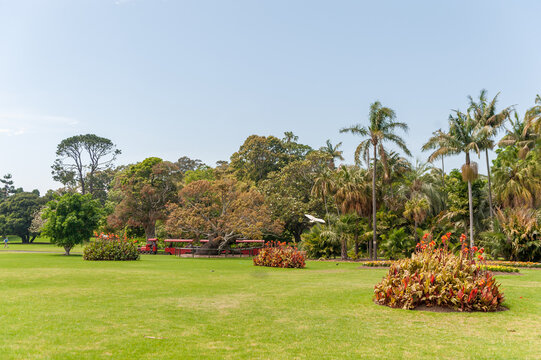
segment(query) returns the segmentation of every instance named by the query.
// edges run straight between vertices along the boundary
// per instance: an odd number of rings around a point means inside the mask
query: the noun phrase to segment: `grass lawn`
[[[51,252],[63,253],[65,252],[63,248],[50,243],[48,238],[42,237],[36,238],[34,242],[29,244],[22,244],[20,237],[9,235],[8,238],[8,248],[4,248],[3,238],[0,239],[0,252],[5,251],[28,251]],[[82,253],[83,245],[76,245],[71,251],[71,253]]]
[[[349,263],[309,262],[304,270],[276,269],[253,267],[250,259],[180,259],[170,256],[144,256],[139,262],[84,262],[80,256],[66,257],[58,254],[1,252],[0,257],[0,358],[5,359],[186,359],[194,358],[245,359],[348,359],[372,358],[389,359],[541,359],[541,270],[522,270],[523,276],[510,275],[498,276],[503,286],[510,311],[489,314],[433,313],[391,309],[372,304],[372,287],[387,271],[382,269],[357,269],[358,265]]]

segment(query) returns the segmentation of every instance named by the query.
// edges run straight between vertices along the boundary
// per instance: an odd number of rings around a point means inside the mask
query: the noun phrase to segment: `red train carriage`
[[[191,254],[194,249],[193,245],[194,239],[164,239],[165,246],[164,250],[165,254],[177,255],[182,254]]]
[[[265,241],[263,240],[236,240],[237,245],[238,244],[245,244],[249,246],[250,247],[239,247],[241,255],[245,255],[254,256],[258,255]],[[258,246],[255,245],[260,245]]]
[[[138,248],[139,252],[143,254],[156,254],[157,252],[157,243],[158,239],[154,238],[149,238],[151,239],[147,239],[147,244]]]

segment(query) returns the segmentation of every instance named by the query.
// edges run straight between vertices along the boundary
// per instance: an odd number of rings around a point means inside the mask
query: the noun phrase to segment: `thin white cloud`
[[[9,136],[17,136],[32,132],[54,131],[58,131],[74,127],[79,123],[76,119],[60,116],[40,115],[24,113],[0,113],[0,134],[5,134]]]

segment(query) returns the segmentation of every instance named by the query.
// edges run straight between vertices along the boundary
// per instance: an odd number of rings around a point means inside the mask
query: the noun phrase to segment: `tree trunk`
[[[346,236],[342,236],[341,256],[342,261],[343,260],[345,260],[348,258],[347,251],[347,238]]]
[[[155,238],[155,221],[144,226],[145,234],[145,235],[147,239],[151,238]]]
[[[64,245],[65,255],[68,256],[70,255],[71,247],[65,246]]]
[[[295,243],[297,244],[301,242],[301,236],[302,230],[301,232],[295,231],[294,233],[293,231],[294,240],[295,238]]]
[[[489,205],[491,221],[493,220],[493,215],[494,217],[493,210],[492,194],[491,185],[491,178],[490,167],[489,162],[488,149],[486,149],[486,159],[487,167],[488,187],[488,193]]]
[[[31,239],[30,238],[30,243],[33,243],[37,236],[38,235],[33,235]]]
[[[21,242],[24,244],[28,244],[29,242],[29,236],[27,235],[22,235],[21,238]]]
[[[377,148],[375,143],[374,146],[374,163],[372,181],[372,195],[373,217],[373,242],[372,249],[373,255],[369,254],[371,259],[377,260],[377,239],[376,228],[377,224],[376,215],[377,211],[376,206],[376,176],[377,154]]]
[[[471,179],[468,179],[468,196],[469,208],[470,228],[470,248],[474,246],[473,229],[473,209],[472,192],[472,188]],[[470,162],[469,153],[466,153],[466,164],[469,168]]]
[[[358,237],[359,237],[358,233],[355,233],[354,236],[355,256],[357,258],[358,258],[359,252],[359,248]]]
[[[442,163],[442,185],[445,186],[445,178],[444,163],[444,158],[443,156],[441,157]]]

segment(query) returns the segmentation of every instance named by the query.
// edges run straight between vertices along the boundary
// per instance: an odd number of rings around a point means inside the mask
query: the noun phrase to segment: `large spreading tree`
[[[121,228],[127,226],[142,227],[147,238],[153,238],[156,234],[156,221],[166,217],[165,204],[174,199],[177,190],[179,173],[177,165],[152,156],[139,163],[132,165],[117,175],[113,188],[114,196],[118,202],[113,213],[108,217],[108,223],[115,228]]]
[[[69,137],[61,141],[57,148],[56,154],[57,158],[52,166],[53,179],[69,187],[78,187],[82,194],[90,193],[94,194],[96,190],[100,190],[99,183],[96,178],[96,174],[111,168],[115,159],[121,152],[111,140],[92,134],[86,134]]]

